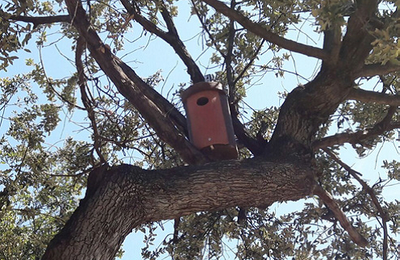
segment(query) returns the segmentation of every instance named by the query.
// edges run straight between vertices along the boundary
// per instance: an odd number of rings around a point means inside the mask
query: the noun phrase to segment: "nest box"
[[[195,146],[212,159],[217,160],[232,159],[236,159],[238,154],[234,132],[226,93],[224,92],[221,84],[213,82],[201,82],[193,85],[181,93],[181,96],[186,112],[188,120],[189,137],[191,141]]]

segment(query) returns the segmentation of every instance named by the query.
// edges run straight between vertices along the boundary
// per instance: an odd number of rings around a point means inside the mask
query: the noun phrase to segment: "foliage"
[[[51,239],[64,225],[78,205],[85,191],[88,172],[105,162],[111,165],[130,163],[149,169],[165,169],[186,165],[178,153],[162,139],[132,104],[123,97],[118,88],[113,85],[91,55],[86,50],[82,56],[85,68],[83,72],[65,71],[62,76],[51,77],[52,69],[45,69],[44,57],[26,59],[27,72],[4,76],[0,80],[1,135],[0,163],[0,259],[36,259],[40,257]],[[142,228],[146,235],[142,255],[144,259],[154,259],[168,253],[173,259],[223,259],[225,255],[240,259],[361,259],[382,258],[383,237],[389,238],[388,249],[389,259],[399,258],[398,244],[400,222],[399,218],[400,204],[398,199],[385,200],[385,192],[388,187],[400,184],[400,163],[384,159],[380,175],[368,176],[374,194],[388,218],[389,234],[383,234],[382,213],[366,190],[342,164],[322,151],[315,155],[315,164],[319,172],[318,181],[324,189],[333,195],[344,212],[371,244],[366,248],[357,247],[339,225],[329,208],[315,197],[306,198],[301,209],[283,214],[274,212],[274,205],[267,205],[263,208],[248,208],[244,223],[238,221],[239,208],[230,208],[215,212],[200,212],[180,218],[173,238],[167,237],[153,252],[149,247],[157,233],[157,227],[154,223]],[[199,42],[205,57],[200,55],[199,60],[205,59],[209,65],[207,69],[228,88],[231,111],[239,116],[249,135],[258,140],[270,140],[278,120],[279,109],[276,105],[262,109],[253,109],[247,103],[249,86],[256,86],[268,73],[284,79],[294,73],[301,82],[312,75],[298,75],[297,71],[287,69],[288,63],[295,62],[293,55],[277,44],[269,42],[201,1],[191,1],[188,13],[180,13],[184,2],[172,1],[157,1],[134,1],[133,8],[157,29],[171,29],[162,13],[168,12],[172,19],[183,15],[197,21],[198,33],[190,42]],[[62,0],[27,0],[23,1],[4,1],[0,5],[0,71],[12,70],[19,57],[61,44],[72,46],[67,54],[58,55],[74,64],[79,32],[61,17],[59,22],[26,22],[21,17],[29,17],[66,15],[65,4]],[[333,28],[345,28],[348,24],[348,18],[357,7],[354,1],[278,0],[274,1],[256,0],[237,2],[233,0],[229,6],[278,36],[296,38],[293,33],[304,36],[312,41]],[[139,23],[133,23],[134,15],[124,8],[124,1],[108,0],[82,1],[93,26],[114,53],[128,56],[136,41],[143,40],[150,45],[162,44],[154,40],[157,30],[143,29]],[[357,101],[345,101],[320,129],[315,139],[321,139],[333,132],[352,133],[367,131],[384,119],[390,109],[387,105]],[[369,33],[375,38],[366,64],[399,65],[399,53],[397,1],[381,1],[376,16],[386,25]],[[398,130],[394,128],[351,145],[362,158],[385,143],[392,143],[398,147]],[[357,82],[358,87],[369,86],[374,79],[381,92],[396,95],[400,87],[398,72],[391,72],[379,77],[364,77]],[[167,81],[169,73],[147,71],[141,78],[153,89],[164,88],[164,84],[186,85],[185,79]],[[171,86],[169,99],[183,112],[176,94],[178,89]],[[250,151],[239,142],[241,159],[252,157]],[[333,155],[340,156],[342,143],[328,149]],[[84,74],[87,85],[81,88],[80,73]],[[291,89],[296,87],[292,81],[284,85]],[[400,122],[397,110],[393,117],[395,122]],[[230,244],[238,246],[231,252]],[[48,40],[55,34],[58,40]]]

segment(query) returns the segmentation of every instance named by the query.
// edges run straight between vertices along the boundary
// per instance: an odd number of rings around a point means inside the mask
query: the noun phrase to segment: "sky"
[[[134,41],[124,50],[117,54],[135,70],[141,77],[147,77],[161,70],[165,80],[155,88],[164,95],[172,95],[171,88],[176,89],[178,82],[186,82],[189,86],[190,80],[185,68],[170,46],[164,42],[156,39],[149,42],[146,38],[138,38],[142,33],[141,25],[134,25],[131,34],[127,36],[127,40]],[[261,109],[272,106],[280,106],[284,100],[277,99],[277,92],[288,92],[300,84],[306,84],[305,80],[289,73],[282,78],[276,78],[274,72],[270,72],[256,84],[247,88],[247,96],[244,101],[254,109]],[[345,146],[341,151],[344,161],[358,171],[364,174],[364,178],[374,183],[380,176],[384,177],[386,173],[380,168],[382,159],[398,159],[399,155],[398,148],[391,144],[387,144],[383,149],[377,147],[364,160],[359,160],[357,155],[350,146]],[[197,22],[195,17],[190,17],[188,5],[181,5],[178,12],[182,14],[175,22],[181,37],[192,55],[199,63],[204,74],[214,73],[208,69],[208,58],[211,53],[202,44],[197,33],[200,31],[200,26]],[[42,57],[48,76],[55,78],[63,77],[67,74],[75,73],[75,69],[69,41],[65,39],[59,41],[56,35],[49,34],[49,40],[50,46],[42,49]],[[290,60],[285,67],[288,71],[293,71],[310,79],[314,76],[319,64],[315,59],[292,53],[294,62]],[[126,238],[123,248],[125,252],[122,260],[141,259],[141,251],[143,236],[141,232],[133,233]],[[15,66],[10,67],[8,72],[0,71],[0,77],[10,76],[16,73],[24,73],[24,58],[33,58],[36,62],[40,61],[39,54],[35,52],[29,53],[19,52],[20,59],[15,62]],[[312,32],[308,24],[304,24],[302,28],[306,33],[299,33],[295,31],[289,32],[288,37],[310,44],[314,41],[321,46],[321,36]],[[78,132],[78,128],[60,128],[53,139],[65,140],[69,135],[86,139],[90,133]],[[296,207],[300,207],[302,202],[297,203],[279,204],[272,205],[272,209],[283,213]],[[172,233],[171,223],[168,223],[162,233],[160,228],[155,245],[162,241],[165,236]],[[386,195],[389,201],[398,197],[397,186],[393,186],[388,191]],[[67,123],[73,121],[74,117],[65,113],[64,119]],[[313,35],[313,39],[307,37],[306,34]],[[252,109],[248,108],[249,116]],[[59,58],[63,55],[67,58]]]

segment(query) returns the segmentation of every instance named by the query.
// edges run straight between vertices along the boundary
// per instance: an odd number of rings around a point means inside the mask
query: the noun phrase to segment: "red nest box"
[[[181,96],[186,112],[188,119],[189,137],[192,143],[198,148],[215,160],[236,159],[238,156],[235,137],[226,93],[224,92],[221,84],[213,82],[201,82],[193,85],[181,93]]]

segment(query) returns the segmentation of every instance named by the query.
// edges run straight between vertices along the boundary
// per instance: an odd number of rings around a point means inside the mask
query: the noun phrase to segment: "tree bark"
[[[335,40],[335,48],[328,47],[321,49],[297,43],[286,39],[267,31],[238,12],[227,7],[221,2],[214,0],[207,0],[206,2],[224,14],[265,39],[284,48],[327,61],[333,56],[340,57],[325,64],[316,78],[308,84],[297,88],[289,94],[281,109],[278,122],[267,148],[267,155],[243,161],[229,161],[164,170],[149,171],[127,165],[118,166],[110,168],[104,166],[93,171],[89,176],[87,193],[80,205],[62,230],[49,244],[43,259],[112,259],[131,230],[145,223],[166,219],[172,219],[199,211],[214,211],[234,206],[245,207],[263,206],[280,201],[298,200],[314,193],[316,175],[312,166],[313,153],[312,144],[319,128],[349,95],[353,88],[354,76],[364,68],[364,61],[371,49],[371,38],[368,32],[370,26],[369,22],[374,16],[372,10],[376,5],[376,0],[360,0],[357,11],[350,17],[347,32],[341,43]],[[183,125],[183,116],[175,112],[177,120],[171,121],[166,115],[164,106],[158,105],[155,97],[146,92],[146,88],[136,73],[111,53],[90,26],[85,13],[76,0],[66,0],[73,24],[88,44],[88,48],[102,69],[116,85],[118,89],[138,110],[162,139],[171,145],[187,163],[201,164],[207,161],[188,141],[184,136],[176,131],[178,125]],[[261,155],[264,149],[261,144],[259,151]]]
[[[109,168],[105,166],[95,169],[89,176],[86,195],[75,212],[60,233],[51,241],[43,258],[44,260],[91,259],[112,259],[129,233],[134,228],[146,223],[166,219],[171,219],[199,211],[213,211],[235,206],[257,206],[268,205],[278,201],[284,201],[297,200],[313,193],[315,185],[313,171],[310,167],[288,163],[275,163],[256,158],[242,161],[229,161],[213,163],[202,166],[191,166],[165,170],[144,170],[140,168],[128,165],[123,165]]]
[[[178,128],[183,128],[186,120],[175,107],[171,104],[157,92],[149,86],[128,66],[122,61],[112,54],[111,50],[102,42],[99,36],[90,25],[85,12],[80,2],[75,0],[65,0],[73,24],[78,30],[80,35],[86,42],[91,55],[110,79],[115,85],[120,93],[136,108],[146,121],[156,132],[160,139],[170,145],[181,157],[186,163],[193,164],[201,164],[210,160],[204,155],[185,137],[184,133],[180,132]]]

